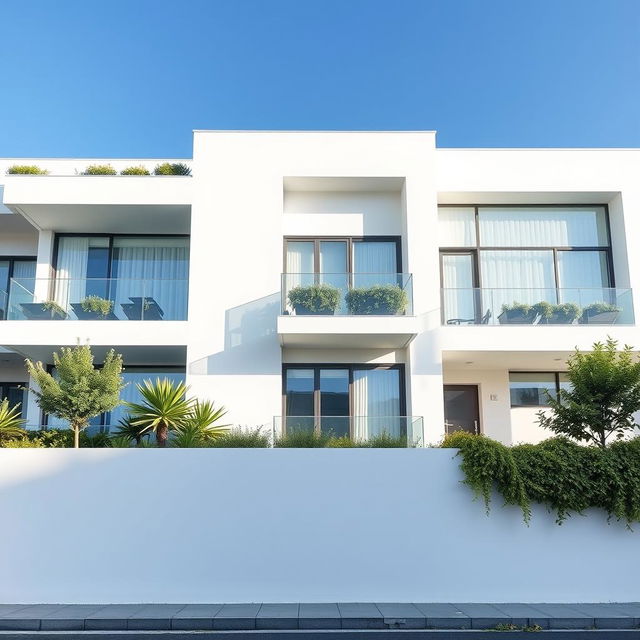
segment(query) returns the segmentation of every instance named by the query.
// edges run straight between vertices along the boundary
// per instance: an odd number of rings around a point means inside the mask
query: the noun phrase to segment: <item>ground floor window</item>
[[[0,382],[0,401],[7,399],[10,407],[20,406],[22,417],[24,418],[26,414],[26,393],[25,388],[28,384],[25,382]]]
[[[541,407],[548,406],[550,398],[556,397],[560,388],[568,388],[570,384],[566,373],[554,372],[509,372],[510,398],[512,407]]]
[[[166,378],[175,383],[185,382],[185,367],[160,367],[126,366],[122,374],[125,384],[120,396],[122,404],[110,412],[102,414],[91,420],[87,432],[92,433],[105,431],[109,432],[117,430],[119,422],[127,416],[128,410],[124,402],[141,402],[140,394],[137,388],[137,384],[141,384],[145,380],[153,380]],[[62,429],[69,428],[68,422],[52,416],[47,416],[45,421],[46,427],[53,429]],[[51,372],[55,375],[55,371]]]
[[[365,439],[386,433],[394,438],[406,434],[405,414],[404,369],[402,365],[284,365],[283,377],[284,427],[286,431],[311,430],[339,437],[347,436],[356,439]]]

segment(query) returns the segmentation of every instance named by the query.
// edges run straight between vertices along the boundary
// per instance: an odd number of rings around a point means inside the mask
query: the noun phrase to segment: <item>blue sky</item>
[[[0,156],[191,156],[192,129],[437,129],[439,146],[578,146],[640,146],[640,0],[181,0],[110,0],[106,3],[83,0],[32,0],[2,3],[0,59]]]

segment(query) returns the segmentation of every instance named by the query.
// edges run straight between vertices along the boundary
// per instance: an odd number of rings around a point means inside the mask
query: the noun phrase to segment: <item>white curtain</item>
[[[343,313],[345,309],[344,297],[348,289],[348,285],[349,277],[347,273],[347,243],[343,241],[323,241],[319,243],[319,260],[320,282],[326,284],[336,287],[340,290],[340,305],[336,313]]]
[[[381,284],[403,284],[398,282],[396,252],[396,242],[367,242],[353,242],[354,262],[354,286],[359,287],[369,287]]]
[[[85,297],[89,243],[90,239],[86,237],[63,237],[59,239],[56,272],[55,292],[54,299],[61,307],[68,311],[70,303],[78,303]]]
[[[473,207],[440,207],[438,210],[438,238],[440,247],[476,247],[475,211]]]
[[[473,256],[464,254],[444,254],[442,260],[444,316],[445,322],[452,319],[471,320],[475,318],[475,308],[474,301],[475,291],[473,287]]]
[[[603,207],[579,207],[540,208],[530,207],[502,207],[498,208],[480,207],[479,215],[480,245],[488,247],[506,247],[571,246],[575,247],[586,246],[607,246],[606,220]]]
[[[286,294],[293,288],[299,286],[311,286],[314,282],[314,243],[308,241],[294,242],[287,242],[286,267],[285,282],[283,288]]]
[[[400,398],[399,371],[395,369],[355,369],[353,373],[353,426],[354,440],[366,440],[372,437],[386,433],[390,436],[397,437],[401,435]]]
[[[163,320],[186,320],[189,256],[189,238],[115,238],[113,244],[113,275],[111,296],[116,300],[114,311],[120,318],[122,313],[121,304],[132,304],[132,299],[143,298],[148,303],[152,298],[163,313]]]
[[[557,302],[557,295],[552,251],[540,251],[501,250],[497,251],[480,251],[480,270],[482,277],[482,287],[483,309],[491,308],[494,320],[500,315],[503,304],[510,305],[514,303],[534,304],[541,301]]]

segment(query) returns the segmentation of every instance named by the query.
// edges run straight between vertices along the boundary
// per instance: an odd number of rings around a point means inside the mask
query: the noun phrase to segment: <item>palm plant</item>
[[[22,428],[26,421],[22,419],[19,404],[12,407],[9,406],[9,401],[5,398],[0,404],[0,442],[4,442],[19,439],[26,435],[26,431]]]
[[[139,445],[143,436],[142,429],[141,427],[133,424],[130,416],[127,416],[118,422],[118,430],[113,433],[112,439],[119,438],[128,438],[130,442],[135,441],[137,447]]]
[[[185,422],[185,426],[192,426],[199,429],[204,439],[212,439],[224,434],[230,429],[231,424],[218,424],[218,422],[227,412],[224,407],[216,408],[212,402],[207,400],[203,401],[195,400]]]
[[[183,382],[175,383],[167,379],[158,379],[154,382],[145,379],[144,384],[138,384],[137,388],[144,402],[138,403],[125,403],[130,411],[130,421],[132,425],[140,428],[140,433],[155,432],[158,447],[165,447],[171,430],[175,430],[183,424],[192,410],[193,401],[186,398],[187,388]]]

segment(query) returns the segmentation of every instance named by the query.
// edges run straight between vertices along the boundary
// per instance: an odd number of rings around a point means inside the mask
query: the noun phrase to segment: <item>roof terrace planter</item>
[[[622,308],[606,303],[594,303],[584,307],[579,323],[584,324],[595,324],[608,325],[615,324]]]
[[[308,286],[298,286],[291,289],[288,295],[289,303],[294,310],[296,315],[334,315],[340,304],[340,290],[332,285],[324,284],[316,284]]]
[[[64,320],[68,318],[66,311],[56,303],[52,301],[50,301],[43,303],[20,303],[20,306],[26,319],[31,320]]]
[[[357,315],[404,315],[408,305],[408,297],[403,288],[397,285],[384,284],[386,285],[376,285],[364,288],[354,288],[347,292],[345,298],[350,314]]]

